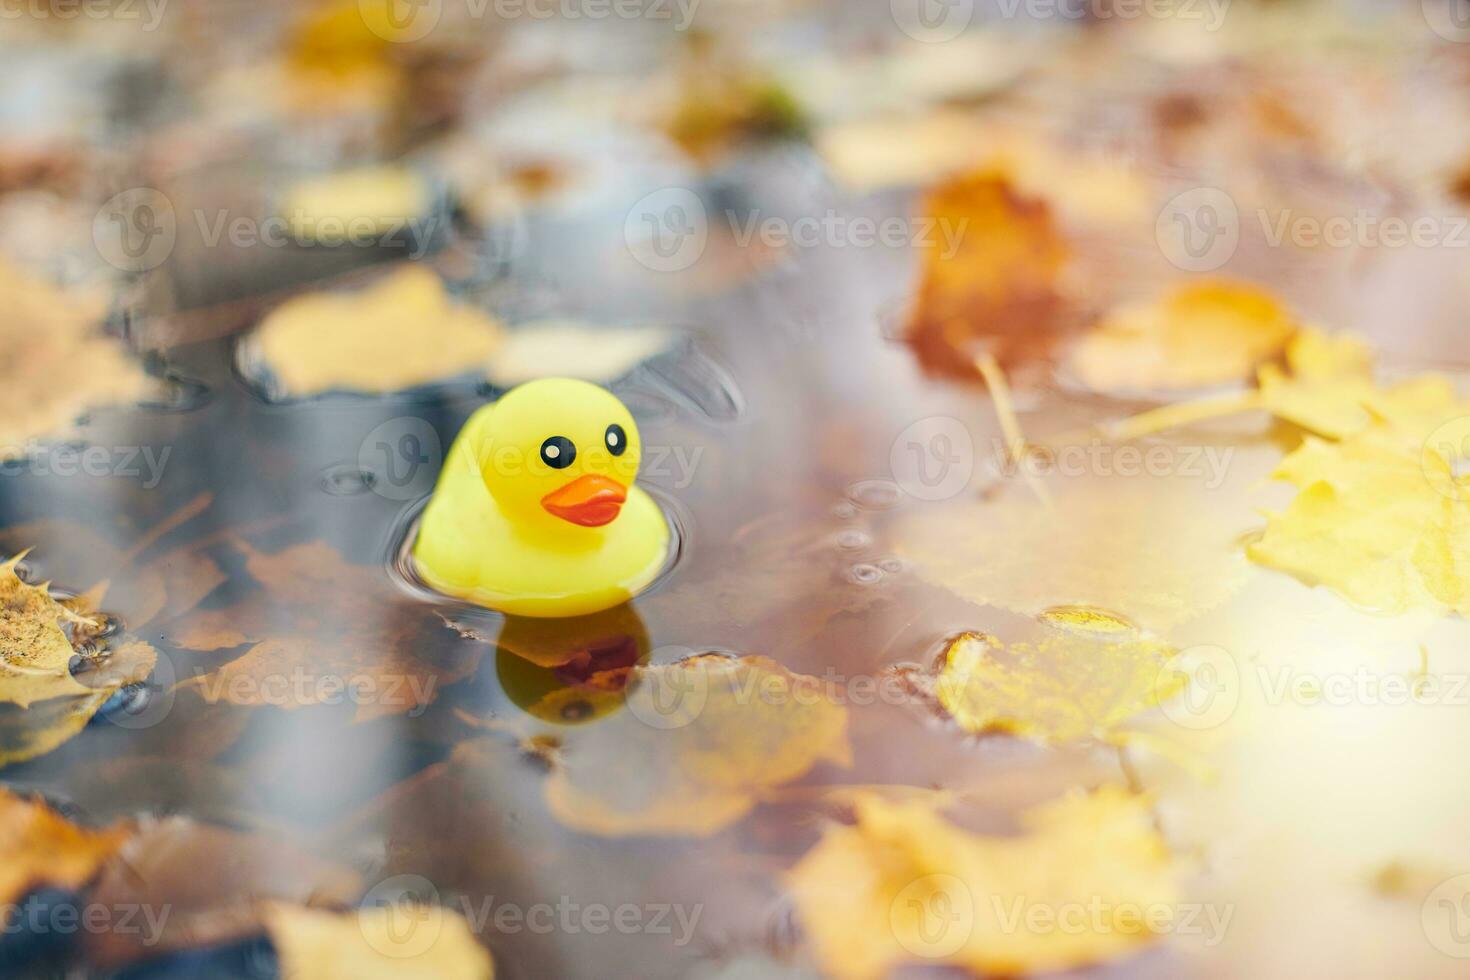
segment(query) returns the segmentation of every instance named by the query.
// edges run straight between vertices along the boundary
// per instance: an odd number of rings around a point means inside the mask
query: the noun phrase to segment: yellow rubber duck
[[[656,577],[668,559],[671,534],[667,520],[651,496],[633,484],[641,462],[641,440],[630,411],[608,391],[583,380],[552,378],[525,383],[474,413],[456,438],[423,519],[413,553],[420,576],[433,588],[511,615],[535,617],[569,617],[589,614],[616,606],[642,590]]]

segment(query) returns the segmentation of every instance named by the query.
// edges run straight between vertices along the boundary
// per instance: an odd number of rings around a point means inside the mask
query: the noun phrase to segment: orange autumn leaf
[[[1078,342],[1070,354],[1070,368],[1084,384],[1097,391],[1113,391],[1203,387],[1242,381],[1263,361],[1278,355],[1299,326],[1286,308],[1269,292],[1251,285],[1221,280],[1209,280],[1183,285],[1150,302],[1125,306],[1108,314]]]
[[[72,823],[38,799],[25,798],[0,788],[0,903],[13,903],[46,886],[77,892],[95,878],[103,864],[113,857],[134,832],[132,827],[122,824],[100,830],[90,830]]]
[[[1047,349],[1063,312],[1062,278],[1070,252],[1046,201],[1021,194],[1001,171],[983,169],[943,182],[926,195],[920,213],[933,224],[932,246],[921,250],[921,279],[905,335],[927,369],[973,377],[975,356],[987,350],[1003,364]]]
[[[952,965],[980,975],[1014,975],[1075,968],[1122,958],[1159,939],[1148,918],[1150,910],[1171,910],[1177,897],[1170,853],[1153,824],[1147,801],[1113,785],[1089,794],[1078,792],[1023,812],[1018,837],[972,834],[944,818],[930,801],[895,803],[873,794],[857,799],[854,826],[833,826],[792,871],[787,880],[803,929],[825,973],[840,980],[878,980],[904,964]],[[1064,915],[1090,909],[1079,927],[1058,927]]]
[[[667,664],[634,668],[622,711],[597,724],[568,733],[559,763],[544,788],[548,807],[564,825],[580,831],[607,836],[709,836],[748,814],[766,790],[797,780],[819,762],[849,763],[846,708],[833,701],[816,678],[793,674],[775,662],[756,655],[735,659],[710,654]]]
[[[423,627],[421,611],[400,600],[382,570],[349,564],[322,541],[294,545],[275,553],[259,552],[243,541],[236,544],[246,557],[245,569],[261,587],[227,608],[202,610],[185,619],[168,637],[182,648],[204,652],[247,647],[243,653],[212,672],[185,681],[208,701],[253,706],[271,705],[289,710],[323,704],[355,702],[357,720],[407,713],[434,702],[442,688],[472,674],[484,647],[470,644],[443,663],[421,658],[416,637]]]

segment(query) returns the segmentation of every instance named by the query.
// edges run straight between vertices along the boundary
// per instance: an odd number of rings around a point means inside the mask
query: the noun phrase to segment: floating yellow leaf
[[[921,252],[921,282],[906,334],[926,368],[973,377],[975,356],[988,349],[1001,364],[1047,351],[1063,307],[1060,283],[1070,252],[1045,201],[1021,194],[1001,171],[985,168],[942,183],[926,196],[922,212],[933,224],[933,242]]]
[[[0,263],[0,380],[0,460],[26,455],[29,440],[66,435],[88,408],[137,402],[149,396],[155,386],[121,343],[104,336],[99,329],[106,307],[94,297],[67,293],[6,262]]]
[[[1429,446],[1415,456],[1399,447],[1399,434],[1383,423],[1335,443],[1312,438],[1283,460],[1274,475],[1302,489],[1284,512],[1268,516],[1267,530],[1247,551],[1254,561],[1289,573],[1310,584],[1326,585],[1359,607],[1394,614],[1417,608],[1470,611],[1470,479],[1454,476],[1450,461]]]
[[[380,393],[393,391],[482,370],[502,341],[501,326],[488,314],[453,299],[433,271],[409,264],[358,293],[312,293],[288,301],[268,316],[247,344],[245,359],[249,367],[263,366],[274,378],[283,394],[306,396],[337,389]]]
[[[763,791],[796,780],[820,761],[849,764],[845,708],[834,702],[817,678],[794,674],[764,657],[731,658],[708,654],[669,664],[635,668],[623,711],[598,724],[568,733],[561,767],[552,773],[545,788],[548,805],[560,821],[576,830],[609,836],[646,835],[708,836],[741,818],[757,803]]]
[[[876,796],[859,799],[855,826],[832,827],[791,873],[788,882],[802,925],[825,972],[842,980],[880,979],[904,963],[949,964],[980,974],[1011,975],[1079,967],[1125,956],[1158,938],[1150,926],[1175,910],[1176,890],[1169,852],[1153,825],[1146,801],[1116,787],[1106,786],[1091,794],[1075,793],[1023,813],[1021,836],[1005,837],[974,835],[947,821],[928,802],[890,803]]]
[[[400,166],[377,166],[331,173],[301,181],[289,188],[282,197],[279,210],[289,223],[294,236],[303,241],[318,241],[328,244],[363,245],[368,236],[408,230],[430,211],[431,204],[429,188],[423,177],[409,168]]]
[[[1104,318],[1072,351],[1071,367],[1081,381],[1096,391],[1203,387],[1245,380],[1261,361],[1277,356],[1298,327],[1294,318],[1269,292],[1246,284],[1212,280],[1181,286],[1152,302],[1122,307]]]
[[[17,575],[17,558],[0,565],[0,767],[48,753],[80,732],[109,698],[121,687],[147,678],[158,657],[151,645],[137,641],[123,642],[110,651],[100,636],[101,623],[56,600],[45,587],[28,585]],[[76,648],[88,640],[96,651],[82,657]],[[84,684],[76,673],[87,667]]]
[[[1115,634],[1092,636],[1079,632],[1057,632],[1036,643],[1001,644],[984,634],[964,633],[950,644],[934,690],[940,702],[964,729],[975,733],[1004,732],[1039,741],[1058,743],[1088,738],[1105,739],[1118,737],[1117,728],[1134,716],[1179,693],[1188,681],[1184,672],[1165,669],[1176,651],[1161,642],[1142,638],[1117,639]]]
[[[94,831],[74,825],[38,799],[27,799],[0,788],[0,901],[9,905],[44,887],[53,887],[71,891],[80,890],[96,876],[103,863],[110,859],[132,835],[133,829],[125,824]]]
[[[1252,515],[1244,508],[1222,511],[1222,493],[1208,488],[1209,476],[1200,480],[1112,477],[1081,479],[1052,478],[1043,483],[1052,499],[1050,506],[1013,480],[994,500],[963,499],[919,508],[899,522],[893,537],[895,551],[912,561],[920,576],[977,604],[998,606],[1036,617],[1057,605],[1086,606],[1108,611],[1149,630],[1162,631],[1222,602],[1241,584],[1248,570],[1235,539],[1250,528]],[[1201,520],[1201,512],[1215,511],[1213,520]],[[1226,460],[1217,457],[1211,465],[1222,466],[1221,479]]]
[[[397,903],[365,908],[349,915],[274,902],[266,904],[262,917],[280,961],[281,980],[470,980],[491,980],[495,974],[489,952],[476,940],[462,914],[437,906]]]
[[[669,331],[656,327],[600,326],[569,321],[544,321],[517,326],[506,333],[504,346],[492,357],[487,373],[490,381],[506,387],[547,376],[572,377],[607,384],[626,374],[643,362],[667,350],[674,338]]]

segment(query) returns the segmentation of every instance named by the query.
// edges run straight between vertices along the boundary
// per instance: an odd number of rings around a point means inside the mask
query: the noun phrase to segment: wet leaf
[[[459,913],[436,906],[392,904],[362,909],[352,913],[337,913],[268,902],[263,914],[268,933],[280,959],[282,980],[417,980],[490,980],[495,975],[489,952],[476,940],[464,918]]]
[[[48,753],[79,733],[120,687],[146,679],[156,662],[157,652],[146,643],[125,639],[112,648],[100,637],[102,621],[85,615],[92,611],[82,601],[61,603],[44,587],[25,584],[16,573],[18,557],[0,566],[0,767]],[[86,684],[75,675],[85,669]]]
[[[157,388],[121,343],[100,333],[105,306],[94,297],[65,292],[9,263],[0,261],[0,307],[6,312],[0,319],[0,460],[24,456],[31,441],[70,435],[77,420],[90,408],[135,403],[152,395]]]
[[[1082,739],[1117,740],[1124,735],[1119,730],[1128,720],[1179,693],[1189,680],[1183,672],[1165,669],[1176,651],[1159,641],[1136,637],[1122,638],[1058,631],[1035,643],[1001,644],[985,634],[965,633],[950,643],[934,690],[941,704],[963,728],[973,733],[1002,732],[1047,743],[1063,743]]]
[[[778,81],[741,66],[731,65],[714,65],[702,59],[698,67],[683,78],[679,87],[680,99],[666,124],[668,136],[695,160],[709,162],[744,144],[759,141],[802,138],[806,133],[808,124],[802,109],[792,93]]]
[[[361,245],[365,236],[410,230],[428,213],[432,205],[429,188],[423,178],[412,170],[401,166],[378,166],[336,172],[306,179],[288,188],[283,195],[279,209],[290,225],[293,236],[302,241],[317,241],[330,245]]]
[[[1123,957],[1158,939],[1143,915],[1147,909],[1169,908],[1177,896],[1168,848],[1154,828],[1147,802],[1118,787],[1105,786],[1091,794],[1075,793],[1022,813],[1020,836],[979,836],[954,825],[926,802],[892,803],[874,796],[858,800],[855,826],[833,826],[793,870],[787,880],[805,932],[826,973],[844,980],[880,979],[904,963],[949,964],[983,975],[1013,975],[1080,967]],[[1067,910],[1092,909],[1079,929],[1054,926]],[[1027,924],[1044,920],[1038,912],[1054,916],[1052,929]]]
[[[267,901],[344,908],[358,900],[363,885],[356,872],[307,852],[279,834],[241,832],[177,817],[150,823],[124,845],[88,894],[92,903],[110,908],[138,910],[134,929],[89,931],[84,939],[89,962],[108,969],[172,951],[224,944],[262,934]]]
[[[1247,549],[1254,561],[1284,571],[1310,584],[1325,585],[1359,607],[1394,614],[1417,608],[1464,612],[1470,609],[1470,478],[1454,476],[1451,461],[1430,446],[1417,456],[1400,449],[1397,432],[1383,423],[1335,443],[1309,437],[1300,448],[1284,459],[1274,475],[1302,490],[1283,513],[1269,515],[1265,533]]]
[[[758,802],[763,791],[798,779],[820,761],[848,765],[847,710],[832,700],[817,678],[794,674],[764,657],[730,658],[707,654],[669,664],[635,668],[623,710],[601,723],[568,734],[561,765],[548,779],[545,792],[549,808],[563,824],[576,830],[605,836],[656,835],[709,836],[744,816]]]
[[[895,550],[913,562],[921,577],[979,605],[995,605],[1034,617],[1055,606],[1088,606],[1110,611],[1149,631],[1163,631],[1222,603],[1240,586],[1249,568],[1239,553],[1237,538],[1251,528],[1251,513],[1243,507],[1225,507],[1222,493],[1205,488],[1209,478],[1196,481],[1143,478],[1056,478],[1044,481],[1051,503],[1041,502],[1025,487],[1011,480],[993,500],[964,499],[921,508],[902,518],[894,534]],[[1199,519],[1203,509],[1215,515],[1209,520]]]
[[[245,362],[269,373],[283,394],[300,397],[336,390],[384,393],[482,371],[503,340],[501,327],[489,314],[453,299],[435,273],[415,265],[407,265],[360,292],[315,292],[289,300],[271,313],[246,343]]]
[[[0,903],[14,903],[42,888],[55,887],[70,891],[79,891],[98,874],[99,870],[123,845],[134,832],[130,826],[120,825],[98,830],[83,828],[69,821],[39,799],[28,799],[0,788],[0,882]]]
[[[1081,339],[1071,353],[1070,368],[1084,384],[1096,390],[1107,391],[1203,387],[1244,381],[1260,363],[1279,354],[1298,326],[1294,318],[1269,292],[1249,285],[1221,280],[1188,283],[1148,303],[1126,306],[1109,314]]]
[[[382,569],[347,564],[329,545],[319,541],[295,545],[273,554],[261,552],[242,541],[236,544],[246,557],[245,568],[261,587],[229,607],[198,611],[169,633],[170,642],[194,651],[219,651],[248,645],[244,653],[210,673],[184,682],[208,701],[251,706],[274,706],[289,710],[332,703],[355,703],[357,721],[410,712],[432,703],[443,687],[472,674],[485,647],[468,643],[444,664],[420,658],[416,641],[423,624],[420,612],[398,600]]]
[[[929,369],[966,376],[975,375],[974,359],[982,351],[990,351],[1002,365],[1047,352],[1065,307],[1061,287],[1069,251],[1046,201],[1020,193],[1002,172],[986,168],[944,182],[926,195],[921,213],[934,224],[933,243],[921,251],[921,280],[906,334],[923,364]]]

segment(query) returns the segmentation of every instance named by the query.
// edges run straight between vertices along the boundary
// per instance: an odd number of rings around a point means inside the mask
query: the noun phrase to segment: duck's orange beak
[[[555,516],[574,524],[585,527],[598,527],[608,524],[619,515],[621,507],[626,500],[627,488],[616,481],[602,475],[586,474],[561,487],[542,498],[541,503],[544,509]]]

